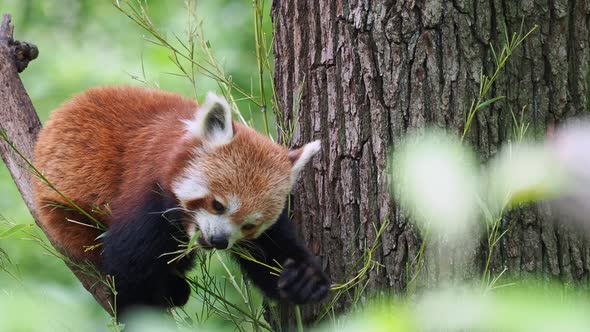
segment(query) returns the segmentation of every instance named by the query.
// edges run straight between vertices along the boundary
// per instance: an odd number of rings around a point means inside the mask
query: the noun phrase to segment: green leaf
[[[493,56],[496,66],[498,66],[499,63],[498,58],[496,54],[495,50],[492,44],[490,44],[491,52]]]
[[[481,108],[485,107],[497,101],[505,98],[505,96],[497,96],[497,97],[487,100],[481,103],[477,106],[478,109]]]
[[[187,251],[190,251],[194,246],[197,240],[200,235],[200,232],[196,232],[191,238],[188,244]]]
[[[33,224],[18,224],[0,233],[0,239],[3,239],[8,237],[26,228],[29,228],[33,226]]]

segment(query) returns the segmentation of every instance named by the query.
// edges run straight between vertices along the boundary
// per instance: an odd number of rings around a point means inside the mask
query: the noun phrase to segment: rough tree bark
[[[38,51],[34,45],[14,40],[10,15],[4,14],[0,29],[0,129],[4,131],[13,144],[27,159],[32,160],[33,150],[38,133],[41,128],[40,120],[24,87],[18,74],[26,68],[29,62],[37,57]],[[31,174],[23,161],[4,141],[0,139],[0,154],[15,182],[26,204],[37,224],[42,228],[41,224],[37,222],[37,216],[32,199]],[[72,265],[68,265],[85,288],[94,296],[96,300],[107,312],[111,314],[111,308],[109,304],[111,300],[111,292],[105,285],[89,275],[84,273]]]
[[[274,24],[275,80],[280,106],[284,113],[282,121],[291,122],[298,118],[292,145],[299,145],[313,139],[322,139],[322,151],[296,188],[295,220],[299,221],[302,235],[311,246],[333,278],[353,273],[351,263],[362,254],[365,241],[372,242],[375,237],[374,224],[391,221],[383,237],[382,247],[375,258],[384,265],[371,273],[369,287],[375,289],[389,287],[403,291],[408,280],[406,265],[416,256],[422,240],[390,196],[386,182],[386,153],[389,147],[395,148],[405,132],[429,123],[461,133],[464,125],[464,111],[477,94],[481,67],[487,74],[493,70],[490,45],[502,46],[505,28],[510,33],[519,31],[522,23],[526,32],[536,24],[540,26],[514,54],[495,85],[492,95],[506,95],[506,99],[479,113],[467,138],[480,153],[483,162],[496,153],[500,145],[509,139],[512,123],[510,111],[518,112],[526,105],[525,119],[536,136],[544,135],[546,128],[587,110],[590,49],[590,1],[578,0],[379,0],[278,0],[273,2],[272,15]],[[497,273],[506,267],[511,276],[544,275],[567,281],[585,281],[590,269],[590,248],[586,240],[563,225],[554,224],[550,210],[542,205],[523,208],[508,215],[504,223],[508,229],[493,257],[491,269]],[[456,267],[453,273],[462,277],[481,275],[486,249],[482,243],[467,266]],[[429,253],[418,282],[426,287],[441,277],[435,263],[441,254]],[[292,107],[302,86],[303,96],[298,107]],[[308,319],[317,313],[317,306],[305,310]],[[341,308],[346,306],[346,299],[340,301]]]

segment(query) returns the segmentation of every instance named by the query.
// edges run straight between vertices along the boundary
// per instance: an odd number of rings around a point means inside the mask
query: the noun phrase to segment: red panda
[[[114,277],[117,290],[117,305],[120,312],[134,306],[171,307],[185,305],[191,290],[183,275],[192,267],[192,256],[169,264],[170,257],[162,255],[179,250],[179,240],[187,241],[200,229],[198,243],[205,248],[228,249],[237,243],[248,241],[247,249],[259,260],[270,265],[283,264],[283,273],[278,277],[262,265],[236,256],[245,274],[269,297],[301,304],[320,301],[329,291],[329,280],[311,252],[300,243],[286,211],[286,200],[301,169],[320,148],[319,140],[290,151],[252,129],[232,121],[230,108],[225,99],[210,93],[202,105],[178,95],[158,90],[134,87],[104,87],[91,89],[75,97],[53,112],[40,134],[35,148],[34,163],[56,189],[107,227],[106,234],[95,228],[93,222],[70,206],[51,188],[37,180],[34,184],[34,197],[40,220],[48,234],[61,252],[77,263],[89,262],[103,273]]]

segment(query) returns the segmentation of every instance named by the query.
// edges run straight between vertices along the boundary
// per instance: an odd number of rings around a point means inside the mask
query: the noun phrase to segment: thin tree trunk
[[[29,61],[37,57],[37,48],[33,45],[13,40],[13,28],[10,23],[10,15],[5,14],[0,29],[0,129],[5,132],[9,139],[25,158],[32,160],[34,147],[37,136],[41,128],[40,120],[20,79],[18,73],[25,69]],[[42,225],[37,220],[37,214],[33,202],[33,195],[31,182],[32,176],[23,160],[2,140],[0,140],[0,154],[15,182],[17,187],[21,194],[25,203],[39,227],[43,230]],[[108,287],[91,276],[85,274],[74,266],[68,265],[87,290],[94,296],[96,300],[107,312],[111,313],[110,303],[112,295]]]
[[[481,69],[488,74],[494,69],[490,45],[502,47],[506,28],[510,35],[524,27],[525,33],[536,24],[540,26],[513,55],[491,92],[492,96],[503,95],[507,98],[480,112],[467,138],[479,152],[483,162],[496,153],[501,144],[511,138],[512,116],[526,106],[525,121],[531,124],[529,131],[537,137],[544,135],[547,128],[587,109],[590,50],[590,0],[407,0],[403,1],[319,0],[278,0],[273,2],[275,81],[283,123],[294,123],[293,145],[297,146],[313,139],[322,139],[322,151],[296,187],[295,216],[303,236],[336,282],[343,276],[356,273],[352,263],[362,255],[366,243],[372,243],[376,236],[375,228],[389,220],[380,249],[373,258],[384,266],[371,272],[369,288],[404,290],[413,270],[412,264],[422,241],[404,213],[392,200],[387,187],[386,160],[388,148],[394,149],[407,130],[431,124],[461,134],[464,126],[464,113],[478,92]],[[496,275],[506,267],[510,276],[547,275],[569,281],[585,281],[590,269],[590,248],[585,239],[561,225],[555,225],[550,210],[543,204],[520,209],[506,216],[504,227],[508,232],[496,248],[490,268]],[[449,271],[440,271],[438,262],[447,259],[447,253],[427,252],[417,284],[428,287],[448,273],[461,278],[480,277],[488,249],[476,238],[476,250],[469,253],[470,259]],[[311,306],[303,312],[309,320],[318,314],[319,306]],[[344,298],[338,302],[342,309],[349,302]],[[304,93],[298,102],[300,88]]]

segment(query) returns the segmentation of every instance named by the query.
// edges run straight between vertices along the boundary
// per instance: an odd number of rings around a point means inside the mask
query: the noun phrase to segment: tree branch
[[[26,159],[32,160],[34,147],[37,136],[41,128],[41,123],[37,114],[18,74],[26,68],[29,62],[38,56],[37,46],[28,43],[15,41],[13,37],[13,28],[10,14],[4,14],[0,29],[0,129],[4,131],[14,145]],[[38,220],[38,216],[33,203],[32,179],[31,174],[23,165],[23,161],[14,152],[6,142],[0,140],[0,154],[37,225],[47,234]],[[110,305],[112,294],[108,287],[95,277],[87,274],[79,268],[66,262],[68,266],[88,291],[94,296],[96,300],[108,313],[112,314]],[[54,245],[54,240],[48,237],[49,241]]]

